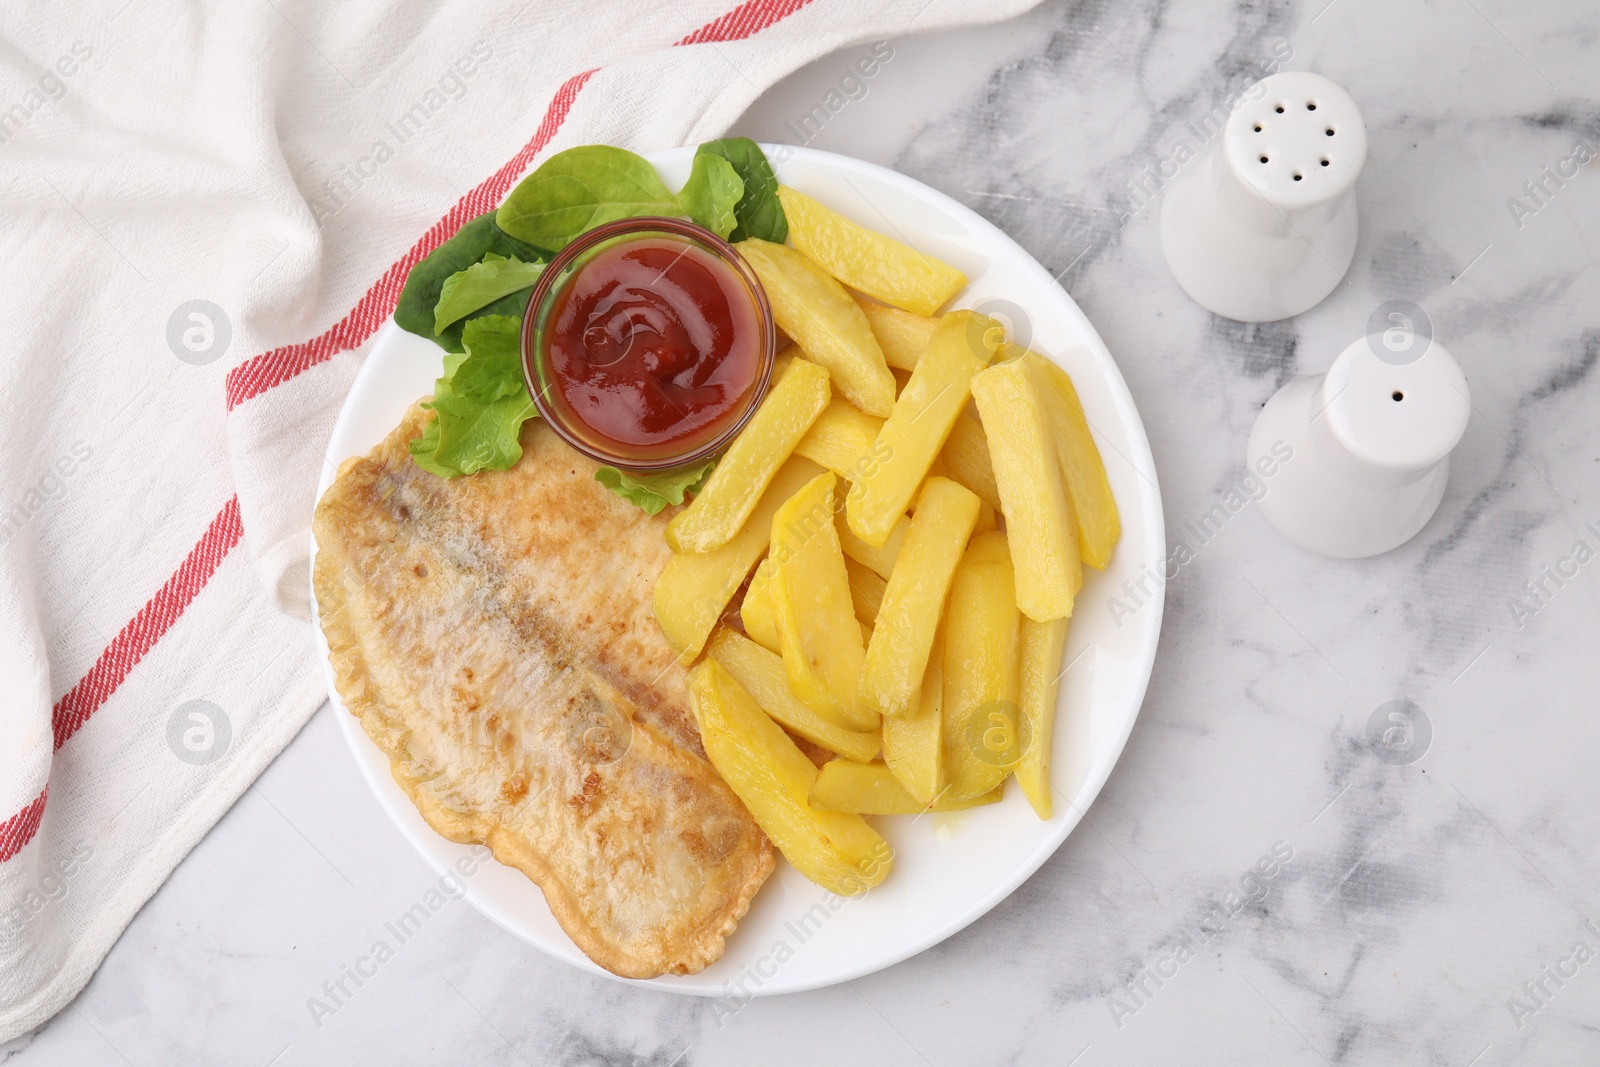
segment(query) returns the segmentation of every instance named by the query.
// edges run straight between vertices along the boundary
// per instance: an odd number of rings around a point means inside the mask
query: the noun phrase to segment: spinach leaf
[[[394,313],[395,322],[403,329],[435,341],[450,352],[462,351],[460,323],[452,324],[441,334],[435,331],[435,312],[445,282],[453,275],[467,269],[491,253],[531,263],[549,258],[548,252],[506,234],[496,225],[492,211],[470,220],[456,234],[411,269]],[[529,294],[522,292],[494,301],[482,310],[483,314],[522,314]]]
[[[480,261],[452,275],[444,281],[434,313],[434,333],[441,333],[452,323],[507,295],[532,286],[544,269],[543,263],[525,263],[520,260],[489,252]]]
[[[521,319],[513,316],[487,316],[467,320],[461,333],[465,352],[445,356],[443,377],[437,380],[433,400],[425,405],[436,413],[421,435],[408,445],[417,466],[445,478],[488,470],[506,470],[521,458],[520,431],[525,421],[537,413],[524,383],[520,351]]]
[[[778,182],[767,159],[759,146],[750,138],[736,137],[703,143],[698,149],[696,163],[700,154],[709,153],[727,159],[743,182],[743,194],[734,210],[739,224],[729,239],[735,242],[753,237],[782,244],[788,237],[787,219],[777,196]]]
[[[681,205],[695,222],[726,240],[737,225],[735,207],[743,195],[744,183],[731,163],[715,153],[696,152],[690,176],[677,195]]]
[[[716,464],[715,458],[702,463],[655,474],[627,473],[611,466],[602,466],[595,471],[596,480],[617,495],[637,505],[653,516],[670,504],[677,505],[684,503],[685,494],[699,492]]]
[[[676,198],[664,187],[651,163],[632,152],[602,144],[575,147],[554,155],[517,185],[495,214],[498,226],[511,236],[557,252],[578,235],[597,226],[622,218],[652,215],[683,217],[684,211]]]

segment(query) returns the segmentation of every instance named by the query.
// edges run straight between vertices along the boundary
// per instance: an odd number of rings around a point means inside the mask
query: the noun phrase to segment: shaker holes
[[[1392,400],[1396,402],[1401,402],[1404,398],[1403,392],[1399,390],[1395,390],[1392,394]]]

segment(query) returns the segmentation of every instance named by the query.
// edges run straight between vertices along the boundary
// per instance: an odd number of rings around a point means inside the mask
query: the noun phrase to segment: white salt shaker
[[[1251,470],[1276,469],[1258,506],[1279,531],[1302,548],[1339,559],[1373,556],[1399,546],[1419,532],[1436,511],[1448,480],[1448,457],[1465,430],[1471,408],[1468,385],[1458,363],[1443,346],[1421,335],[1390,333],[1365,337],[1345,348],[1325,374],[1302,377],[1285,385],[1268,401],[1256,420],[1246,454]]]
[[[1340,283],[1352,259],[1357,239],[1357,209],[1353,188],[1367,156],[1367,137],[1361,112],[1351,97],[1328,78],[1307,72],[1281,72],[1259,82],[1246,91],[1208,154],[1169,186],[1162,208],[1161,235],[1166,261],[1181,286],[1199,304],[1220,315],[1240,321],[1272,321],[1294,316],[1318,304]]]

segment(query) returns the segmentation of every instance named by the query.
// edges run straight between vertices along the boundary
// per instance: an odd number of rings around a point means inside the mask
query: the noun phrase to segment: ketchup
[[[692,243],[654,234],[604,248],[581,266],[554,304],[545,335],[554,396],[568,416],[607,446],[648,458],[681,453],[714,436],[743,413],[759,373],[763,324],[747,287],[731,265]]]

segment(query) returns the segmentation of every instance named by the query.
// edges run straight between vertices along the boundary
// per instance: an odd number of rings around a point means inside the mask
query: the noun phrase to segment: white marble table
[[[843,79],[860,48],[821,60],[779,84],[738,123],[738,133],[829,148],[899,168],[974,206],[1060,275],[1117,355],[1150,430],[1172,538],[1195,555],[1167,586],[1167,623],[1146,707],[1121,762],[1082,827],[1019,892],[959,936],[909,962],[841,988],[744,1004],[737,1013],[584,975],[543,958],[459,902],[447,904],[329,1016],[310,1007],[435,882],[362,785],[326,707],[144,908],[81,997],[47,1027],[0,1052],[18,1067],[62,1063],[933,1064],[1586,1064],[1600,1061],[1600,728],[1594,716],[1599,568],[1571,558],[1576,541],[1600,553],[1599,417],[1600,176],[1592,164],[1559,185],[1543,177],[1582,144],[1600,150],[1600,9],[1587,2],[1333,0],[1271,5],[1191,0],[1175,4],[1050,3],[1013,24],[892,41],[893,57],[827,123],[798,122]],[[1388,298],[1417,302],[1468,373],[1476,406],[1440,513],[1414,542],[1378,560],[1335,564],[1292,549],[1247,502],[1203,544],[1189,528],[1242,482],[1244,442],[1257,408],[1290,376],[1321,370]],[[1358,191],[1364,229],[1347,285],[1297,321],[1249,327],[1209,316],[1187,300],[1164,269],[1158,242],[1159,187],[1180,144],[1198,147],[1195,122],[1275,60],[1339,80],[1365,108],[1372,154]],[[1375,709],[1401,697],[1416,702],[1432,729],[1425,755],[1404,767],[1376,758],[1367,731]]]

